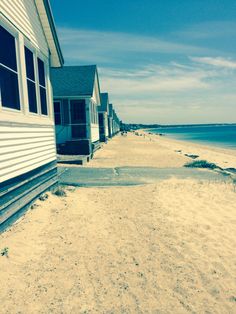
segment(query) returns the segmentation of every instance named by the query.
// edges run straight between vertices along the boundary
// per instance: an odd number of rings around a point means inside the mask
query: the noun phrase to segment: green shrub
[[[188,163],[183,166],[191,168],[197,168],[212,169],[212,170],[215,169],[219,168],[216,164],[208,162],[209,161],[203,160],[198,160],[196,161],[195,161]]]

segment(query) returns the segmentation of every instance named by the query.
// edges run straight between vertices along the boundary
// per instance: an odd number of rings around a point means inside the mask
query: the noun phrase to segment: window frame
[[[48,62],[44,56],[40,52],[36,51],[36,57],[37,71],[36,69],[37,75],[37,85],[39,101],[39,113],[41,117],[50,118],[51,114],[49,106],[50,101],[49,103],[48,82]],[[39,59],[43,62],[44,68],[44,72],[45,86],[41,85],[39,79],[39,74],[38,59]],[[42,111],[41,101],[40,88],[41,88],[45,89],[46,97],[46,102],[47,114],[43,114]],[[54,116],[53,119],[54,121]]]
[[[37,65],[36,63],[37,51],[33,46],[28,40],[24,40],[23,47],[24,45],[24,59],[25,75],[24,80],[27,92],[27,105],[26,103],[27,109],[27,113],[30,115],[34,116],[38,116],[40,115],[39,106],[40,99],[39,98],[37,85],[38,85],[37,79],[38,81],[37,74]],[[25,48],[29,49],[33,54],[34,73],[35,79],[35,83],[36,101],[37,113],[33,112],[31,112],[29,107],[28,88],[27,82],[29,79],[32,83],[33,81],[27,77],[26,61],[25,52]]]
[[[53,110],[52,108],[53,104],[51,89],[49,70],[50,65],[49,56],[46,55],[37,47],[18,29],[8,20],[3,16],[1,16],[0,25],[15,38],[16,59],[18,83],[19,95],[20,109],[16,109],[2,106],[1,92],[0,95],[0,112],[5,113],[11,113],[18,116],[32,116],[53,121],[54,121]],[[33,52],[34,58],[34,68],[35,76],[36,92],[37,106],[38,112],[36,113],[29,111],[28,94],[27,77],[26,70],[25,55],[24,48],[26,47]],[[38,71],[37,58],[41,59],[44,63],[45,85],[47,111],[47,115],[41,113],[41,108],[40,91],[38,79]],[[14,73],[15,73],[12,69],[8,68]],[[3,67],[8,69],[4,64]]]
[[[1,94],[1,90],[0,93],[0,111],[6,112],[10,112],[18,114],[22,114],[23,112],[23,107],[22,86],[22,82],[20,81],[22,78],[22,74],[20,64],[20,58],[19,35],[19,31],[16,29],[8,22],[3,19],[0,20],[0,25],[10,34],[14,37],[15,41],[16,61],[16,65],[17,71],[14,70],[3,64],[1,64],[1,66],[11,72],[16,74],[17,75],[17,79],[19,95],[19,103],[20,107],[19,109],[11,108],[3,106]]]

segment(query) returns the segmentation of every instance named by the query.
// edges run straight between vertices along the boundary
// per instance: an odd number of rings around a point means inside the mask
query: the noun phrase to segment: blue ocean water
[[[183,140],[194,142],[201,144],[217,146],[232,149],[236,149],[236,125],[213,125],[211,126],[192,126],[170,127],[162,127],[148,130],[153,133],[160,133],[164,134],[169,137],[174,139]]]

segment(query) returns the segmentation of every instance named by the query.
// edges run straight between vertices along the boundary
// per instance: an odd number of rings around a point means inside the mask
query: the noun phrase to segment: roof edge
[[[51,5],[50,6],[49,0],[43,0],[43,2],[47,16],[51,29],[52,35],[55,42],[56,47],[58,55],[61,65],[65,64],[64,63],[64,60],[61,48],[60,46],[58,37],[56,29],[55,23],[52,12]]]

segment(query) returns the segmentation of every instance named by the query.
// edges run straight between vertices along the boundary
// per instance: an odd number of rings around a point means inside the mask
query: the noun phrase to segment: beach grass
[[[198,161],[194,161],[186,164],[183,166],[190,168],[198,168],[209,169],[213,170],[215,169],[219,169],[219,168],[215,163],[211,163],[205,160],[196,160]]]

